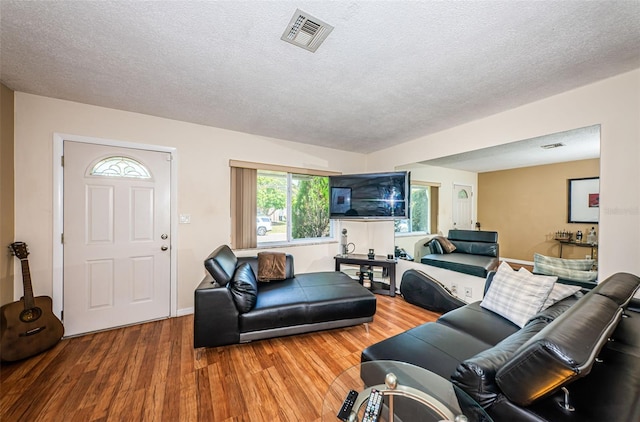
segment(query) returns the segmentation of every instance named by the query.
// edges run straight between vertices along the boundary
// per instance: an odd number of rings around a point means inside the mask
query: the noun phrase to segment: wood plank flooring
[[[323,398],[329,385],[338,374],[359,362],[361,351],[368,346],[413,327],[438,318],[437,314],[409,304],[400,295],[393,298],[378,295],[377,312],[367,334],[364,325],[222,347],[193,349],[193,315],[132,326],[63,340],[51,350],[26,360],[0,366],[0,421],[319,421]]]

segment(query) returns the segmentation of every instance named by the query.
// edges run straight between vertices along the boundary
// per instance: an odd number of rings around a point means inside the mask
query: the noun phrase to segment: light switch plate
[[[190,224],[191,215],[189,214],[180,214],[179,217],[179,223],[182,224]]]

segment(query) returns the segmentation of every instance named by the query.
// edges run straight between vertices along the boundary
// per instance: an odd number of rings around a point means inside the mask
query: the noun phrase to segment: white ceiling
[[[18,91],[208,125],[259,135],[350,151],[371,152],[468,122],[640,67],[640,1],[624,1],[199,1],[128,2],[0,1],[0,81]],[[279,39],[297,7],[336,27],[314,54]]]
[[[578,160],[594,159],[600,157],[600,125],[591,126],[514,142],[425,161],[419,163],[419,164],[463,170],[479,173],[524,167],[534,166]],[[562,144],[555,148],[541,148],[553,144]]]

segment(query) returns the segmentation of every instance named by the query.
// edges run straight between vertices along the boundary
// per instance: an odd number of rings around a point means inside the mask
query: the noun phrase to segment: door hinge
[[[62,154],[61,159],[61,166],[64,167],[64,157]]]
[[[63,245],[64,241],[64,233],[61,233],[61,242]]]
[[[64,310],[61,310],[61,320],[64,321]]]

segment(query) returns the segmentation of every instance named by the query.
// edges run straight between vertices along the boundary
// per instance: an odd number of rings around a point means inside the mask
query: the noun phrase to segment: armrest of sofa
[[[238,343],[240,338],[238,317],[239,313],[229,290],[226,286],[222,287],[217,284],[213,283],[213,278],[208,274],[196,289],[194,295],[194,348],[205,347],[211,347]]]
[[[536,400],[549,394],[577,378],[583,377],[589,373],[600,351],[621,319],[622,309],[610,298],[596,294],[592,291],[525,343],[516,353],[496,374],[496,382],[506,397],[518,405],[527,406]]]

